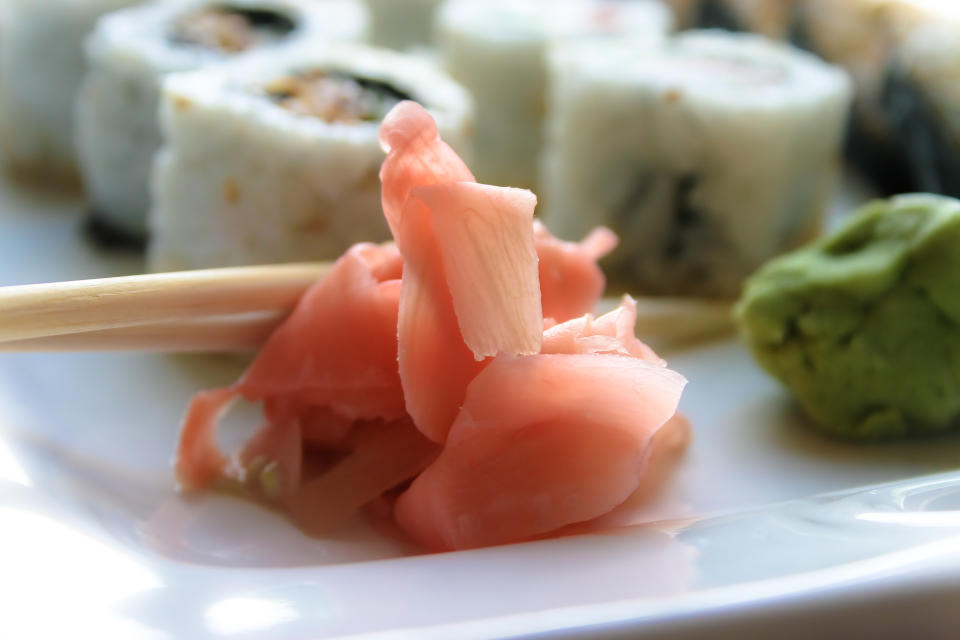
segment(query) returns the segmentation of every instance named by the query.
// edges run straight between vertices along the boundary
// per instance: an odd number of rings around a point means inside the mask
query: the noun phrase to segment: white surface
[[[305,538],[278,515],[225,496],[184,499],[173,492],[170,461],[180,414],[193,390],[230,381],[242,364],[230,357],[172,357],[142,354],[0,354],[0,636],[12,638],[88,637],[157,638],[294,638],[383,633],[410,637],[581,636],[694,638],[704,635],[738,638],[764,632],[780,638],[825,635],[954,637],[960,618],[960,475],[918,476],[952,469],[960,458],[960,439],[864,446],[835,443],[807,430],[781,391],[752,365],[742,348],[729,341],[671,356],[672,364],[691,379],[682,406],[692,419],[696,437],[675,480],[648,515],[675,521],[609,533],[433,556],[411,556],[401,542],[384,539],[356,522],[326,541]],[[98,252],[80,238],[78,204],[30,201],[8,191],[0,195],[0,284],[117,274],[139,270],[138,259]],[[882,481],[901,483],[868,491],[849,490]]]

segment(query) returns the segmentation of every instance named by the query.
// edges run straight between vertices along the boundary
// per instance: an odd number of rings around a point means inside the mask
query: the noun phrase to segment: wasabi
[[[834,234],[770,262],[748,280],[735,312],[742,332],[760,366],[784,383],[795,395],[817,426],[835,435],[858,439],[876,439],[944,432],[960,425],[960,200],[918,193],[870,203],[858,211]]]

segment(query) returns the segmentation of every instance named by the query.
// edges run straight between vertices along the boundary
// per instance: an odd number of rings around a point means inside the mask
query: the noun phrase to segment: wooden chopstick
[[[154,323],[32,338],[0,342],[0,352],[64,352],[89,351],[213,352],[246,351],[258,349],[286,317],[288,313],[276,312],[263,312],[226,316],[217,316]]]
[[[263,312],[224,316],[214,316],[94,330],[68,334],[57,334],[20,340],[0,341],[0,352],[135,351],[182,352],[248,351],[258,349],[289,314],[281,312]],[[656,300],[640,299],[638,309],[637,335],[660,351],[667,351],[696,342],[729,334],[734,330],[728,304],[696,301]]]
[[[111,336],[129,343],[136,332],[103,333],[104,331],[149,324],[155,326],[154,336],[176,327],[170,322],[191,321],[204,317],[262,312],[289,313],[305,290],[325,274],[330,266],[324,263],[297,264],[226,268],[30,285],[23,285],[0,288],[0,344],[19,340],[24,347],[27,340],[72,334],[86,335],[101,342]]]
[[[330,269],[326,263],[299,264],[239,267],[31,285],[23,285],[0,288],[0,352],[149,350],[154,351],[231,351],[257,349],[292,310],[303,293]],[[639,298],[637,335],[658,350],[669,350],[732,332],[731,303],[696,299]],[[601,308],[612,308],[618,302],[607,299]]]

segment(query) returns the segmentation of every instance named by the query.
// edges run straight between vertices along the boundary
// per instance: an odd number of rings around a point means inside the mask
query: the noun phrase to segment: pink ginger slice
[[[531,224],[536,197],[521,190],[477,185],[461,160],[439,137],[434,121],[421,106],[406,102],[394,108],[381,125],[381,140],[388,153],[381,170],[383,208],[405,262],[398,325],[398,361],[407,410],[419,429],[432,440],[442,443],[463,401],[466,387],[483,367],[485,357],[500,354],[525,354],[538,352],[542,336],[537,260]]]
[[[395,247],[364,244],[354,247],[332,266],[331,271],[305,294],[290,317],[275,331],[243,377],[231,387],[197,393],[187,410],[177,448],[176,473],[181,486],[189,491],[208,487],[227,471],[227,459],[216,444],[217,425],[230,403],[239,394],[252,401],[263,401],[268,424],[258,436],[272,441],[284,441],[283,429],[298,429],[301,422],[308,419],[312,440],[324,440],[324,424],[329,424],[326,440],[332,443],[345,438],[344,420],[372,419],[395,420],[404,417],[404,402],[396,358],[397,346],[396,328],[400,293],[400,256]],[[291,479],[289,464],[280,474]],[[326,411],[335,418],[325,422],[322,416]],[[232,477],[243,475],[233,470]]]
[[[595,230],[579,243],[561,241],[553,236],[541,222],[535,220],[534,231],[537,252],[539,256],[539,275],[543,316],[561,322],[592,312],[603,295],[606,281],[597,261],[614,249],[618,241],[616,235],[608,229],[602,227]]]
[[[631,356],[662,366],[667,364],[652,349],[636,337],[635,330],[637,315],[636,301],[626,294],[622,299],[619,307],[597,318],[589,314],[580,317],[546,329],[544,333],[542,353],[550,353],[585,354],[590,353]]]
[[[387,155],[381,167],[380,174],[382,189],[381,197],[383,210],[394,237],[398,237],[398,227],[404,205],[413,188],[439,183],[467,181],[474,182],[475,178],[461,158],[441,139],[434,119],[421,105],[410,101],[404,101],[397,104],[385,117],[380,128],[380,143]]]
[[[319,476],[304,483],[295,493],[285,500],[285,506],[296,523],[307,533],[319,535],[346,520],[364,505],[380,497],[383,493],[416,476],[436,458],[440,447],[417,430],[408,417],[393,423],[379,421],[357,425],[351,433],[347,443],[351,450],[343,459]]]
[[[396,278],[402,269],[400,255],[395,247],[361,244],[350,249],[333,267],[329,273],[303,296],[292,315],[272,335],[236,387],[248,401],[269,401],[273,420],[286,419],[306,406],[323,406],[348,419],[398,419],[404,415],[404,403],[396,358],[397,344],[396,331],[401,283]]]
[[[227,458],[222,454],[216,441],[216,427],[237,393],[232,387],[199,392],[194,395],[188,407],[181,429],[175,464],[175,472],[180,488],[188,491],[192,491],[208,488],[219,478],[227,463]]]
[[[462,337],[443,270],[442,258],[432,232],[430,212],[425,203],[412,197],[406,204],[401,232],[407,234],[406,243],[409,257],[405,263],[398,326],[398,361],[407,411],[418,428],[428,437],[437,442],[443,441],[462,403],[466,387],[486,363],[477,361]]]
[[[431,212],[431,222],[461,334],[477,360],[502,354],[533,354],[540,350],[542,338],[542,318],[538,272],[538,260],[533,237],[533,217],[537,198],[528,190],[490,186],[469,182],[432,185],[415,190],[413,195],[425,203]]]
[[[642,484],[656,432],[673,417],[686,380],[680,374],[644,360],[616,355],[544,355],[496,358],[470,385],[462,408],[438,459],[418,476],[397,502],[395,514],[400,527],[430,550],[463,549],[525,540],[604,515],[622,503]]]

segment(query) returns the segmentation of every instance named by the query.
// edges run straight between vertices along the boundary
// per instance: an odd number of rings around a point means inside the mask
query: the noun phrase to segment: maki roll
[[[166,143],[154,167],[149,262],[153,270],[173,270],[232,265],[334,259],[355,242],[385,240],[390,236],[381,208],[379,170],[384,156],[377,137],[381,119],[396,102],[410,99],[425,105],[436,119],[443,138],[457,149],[469,148],[472,125],[472,106],[467,92],[435,66],[423,60],[382,49],[343,44],[280,51],[236,61],[224,67],[170,75],[164,85],[161,113]]]
[[[477,131],[473,170],[480,181],[536,189],[538,180],[538,159],[541,148],[543,118],[547,108],[547,52],[551,45],[568,40],[620,35],[662,39],[672,25],[669,10],[657,2],[619,2],[615,0],[564,0],[549,3],[533,0],[477,2],[473,0],[447,0],[437,15],[437,38],[443,62],[449,72],[472,93],[477,109]]]
[[[803,0],[666,0],[675,13],[678,26],[685,29],[694,28],[715,28],[736,31],[749,31],[758,33],[774,38],[784,38],[788,36],[793,22],[793,11]]]
[[[563,47],[552,58],[552,105],[544,164],[547,221],[558,235],[574,239],[597,225],[608,225],[621,236],[621,246],[607,259],[608,274],[649,294],[734,297],[745,277],[770,256],[799,245],[818,232],[822,214],[833,196],[840,171],[839,156],[851,91],[846,73],[796,49],[755,35],[710,31],[683,33],[657,49],[619,42]]]
[[[899,3],[891,13],[891,24],[896,27],[896,46],[888,62],[881,97],[881,104],[912,190],[960,197],[960,92],[956,89],[960,83],[960,6],[952,5],[940,7],[936,11],[918,8],[915,3]]]
[[[14,175],[73,186],[78,180],[74,147],[73,104],[84,73],[82,42],[102,14],[134,4],[135,0],[3,0],[1,7],[3,32],[0,42],[0,136],[5,167]]]
[[[89,71],[77,104],[78,147],[83,175],[95,219],[137,238],[146,233],[146,215],[150,205],[147,186],[154,153],[162,142],[157,117],[161,77],[170,72],[196,69],[237,57],[289,47],[301,42],[363,38],[366,28],[365,11],[360,4],[338,0],[178,0],[146,4],[104,17],[85,45]]]
[[[434,15],[441,0],[365,0],[370,19],[370,42],[375,45],[400,50],[431,45],[433,38]]]
[[[960,52],[956,43],[960,30],[960,7],[955,3],[924,0],[804,0],[794,31],[798,42],[828,60],[846,68],[853,78],[856,92],[847,147],[848,160],[883,194],[921,191],[960,196],[960,160],[956,156],[957,127],[952,124],[960,101],[952,95],[958,78],[958,68],[955,61]]]
[[[896,41],[890,12],[895,3],[889,0],[805,0],[797,13],[793,36],[797,44],[816,53],[827,61],[845,68],[853,79],[855,95],[846,145],[846,155],[852,166],[871,181],[880,192],[890,194],[915,190],[907,160],[903,155],[884,105],[883,92],[888,67]]]

